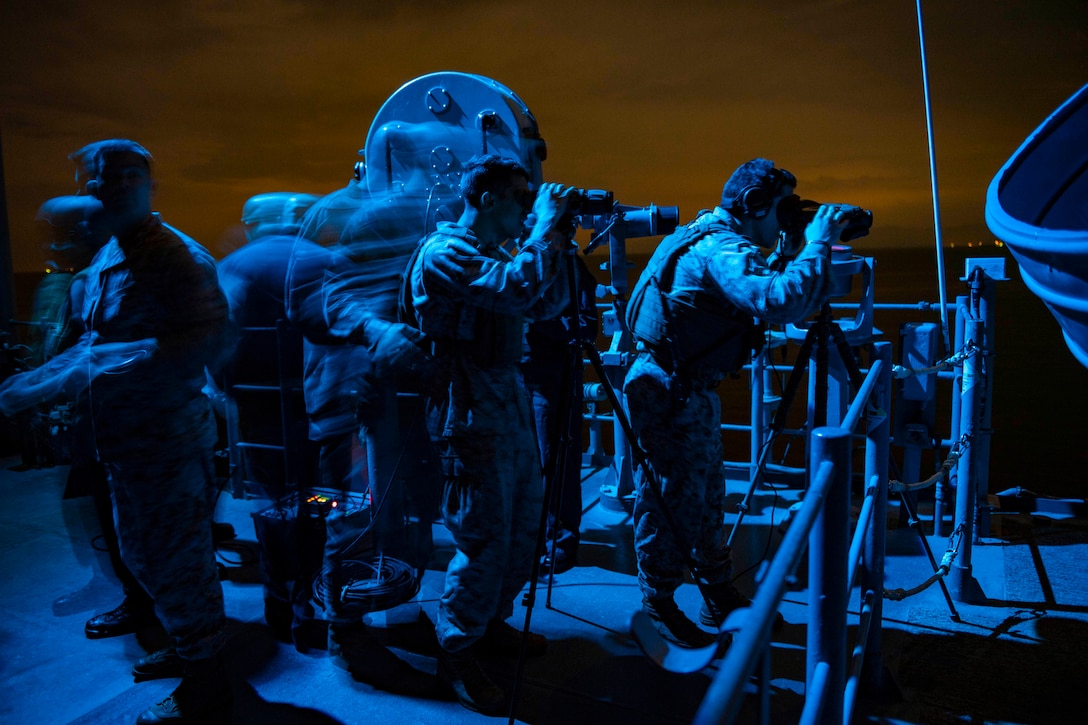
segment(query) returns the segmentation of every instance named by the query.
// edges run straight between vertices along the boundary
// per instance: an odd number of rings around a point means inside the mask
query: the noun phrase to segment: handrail
[[[871,590],[864,592],[862,609],[860,613],[857,640],[851,656],[851,664],[849,677],[846,683],[844,694],[844,725],[848,725],[850,721],[856,699],[859,684],[863,676],[866,649],[865,645],[875,615],[874,600],[877,594]]]
[[[849,570],[847,578],[847,589],[852,588],[855,582],[861,559],[862,550],[872,521],[879,481],[871,481],[871,485],[866,488],[864,501],[858,516],[856,527],[851,544],[848,560]]]
[[[829,681],[830,667],[826,662],[820,662],[815,669],[811,680],[806,689],[806,698],[799,721],[803,725],[819,722],[826,699],[824,695]]]
[[[723,631],[733,632],[734,638],[692,722],[698,725],[732,723],[739,712],[746,684],[761,658],[768,655],[772,623],[789,581],[807,549],[809,553],[810,607],[806,701],[801,722],[847,723],[852,715],[858,682],[862,679],[866,653],[879,655],[879,627],[871,632],[871,621],[880,622],[880,601],[872,588],[883,576],[883,530],[874,522],[882,522],[886,505],[887,470],[879,463],[887,459],[890,394],[890,345],[878,343],[879,358],[871,366],[840,427],[822,427],[811,432],[810,481],[802,506],[792,521],[749,608],[735,612],[723,625]],[[855,537],[848,546],[852,432],[869,402],[873,407],[867,434],[866,479],[868,483]],[[846,659],[846,601],[863,559],[867,567],[862,594],[865,613],[849,663]]]
[[[877,359],[872,365],[854,399],[841,423],[841,427],[851,433],[855,432],[857,425],[874,389],[880,378],[884,364],[883,360]]]
[[[807,538],[822,510],[824,500],[834,481],[835,467],[830,461],[821,459],[799,513],[791,524],[748,611],[744,625],[736,634],[693,720],[694,725],[731,722],[740,706],[740,696],[747,680],[754,670],[771,632],[775,613],[786,591],[788,579],[793,575],[807,547]],[[731,626],[735,617],[731,616],[724,626]]]

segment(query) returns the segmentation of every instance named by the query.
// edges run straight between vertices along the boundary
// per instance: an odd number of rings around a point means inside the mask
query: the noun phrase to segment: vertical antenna
[[[945,354],[951,353],[945,283],[944,257],[940,218],[934,139],[929,90],[921,0],[916,0],[924,98],[926,115],[933,209],[935,229],[935,238],[941,323]]]

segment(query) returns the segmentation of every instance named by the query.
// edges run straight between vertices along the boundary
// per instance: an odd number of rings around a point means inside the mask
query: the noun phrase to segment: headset
[[[86,182],[85,187],[86,190],[89,195],[96,199],[100,198],[99,197],[99,181],[93,179]]]
[[[780,187],[789,181],[787,176],[779,169],[772,167],[760,183],[744,187],[733,199],[731,208],[752,219],[759,219],[765,217],[771,209],[775,198]]]

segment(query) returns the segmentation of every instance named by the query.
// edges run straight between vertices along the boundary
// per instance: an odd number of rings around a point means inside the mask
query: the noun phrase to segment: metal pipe
[[[893,385],[891,374],[892,344],[884,340],[874,346],[877,356],[886,363],[882,372],[880,385],[876,393],[879,403],[879,412],[869,415],[865,456],[865,480],[875,481],[876,489],[873,523],[866,538],[860,586],[863,590],[877,593],[871,603],[873,620],[878,623],[882,622],[883,591],[885,567],[889,481],[890,439],[891,420],[887,412],[891,410]],[[862,677],[864,686],[874,693],[884,687],[884,670],[882,652],[882,629],[879,625],[868,630],[865,642],[866,658]]]
[[[935,148],[930,98],[921,0],[916,0],[922,77],[927,130],[935,234],[936,255],[942,331],[945,353],[951,352],[949,332],[945,283],[945,270],[941,226]]]
[[[762,482],[759,467],[760,452],[764,443],[765,433],[764,422],[765,370],[766,350],[762,350],[754,356],[751,364],[750,379],[751,396],[750,401],[750,422],[749,451],[750,455],[749,478],[749,487],[756,487]]]
[[[848,562],[847,589],[851,589],[854,585],[861,560],[862,550],[872,523],[877,490],[879,486],[879,482],[871,481],[866,493],[857,521],[850,547]]]
[[[842,422],[841,427],[848,431],[853,433],[867,404],[873,390],[882,374],[885,363],[881,360],[876,360],[871,367],[847,412]]]
[[[813,681],[818,663],[826,663],[829,667],[827,692],[836,694],[826,698],[820,718],[821,723],[840,725],[843,717],[843,701],[837,696],[844,691],[846,676],[847,559],[850,512],[851,452],[849,435],[840,429],[824,429],[813,434],[813,461],[833,461],[835,472],[824,503],[810,533],[808,555],[810,624],[807,634],[806,682]]]
[[[864,593],[862,609],[859,616],[858,630],[856,643],[851,656],[850,671],[843,695],[844,709],[843,725],[850,725],[854,709],[860,679],[866,656],[866,643],[871,626],[874,619],[872,604],[874,597],[874,592],[870,590]]]
[[[984,500],[989,492],[990,474],[990,452],[991,448],[995,352],[995,331],[996,327],[995,312],[995,296],[996,288],[995,279],[980,269],[977,271],[979,290],[979,304],[978,315],[983,331],[981,348],[983,378],[980,396],[981,400],[981,410],[979,416],[979,423],[972,445],[976,452],[975,461],[977,487],[976,494],[978,500]],[[989,536],[988,525],[977,532],[979,536]]]
[[[956,508],[956,528],[962,532],[962,541],[959,559],[952,565],[949,575],[951,592],[954,599],[961,602],[978,602],[984,598],[972,574],[972,554],[974,535],[974,521],[976,502],[973,463],[977,453],[971,444],[964,455],[959,459],[957,469]],[[960,414],[962,435],[970,441],[976,431],[978,394],[981,386],[979,356],[974,355],[964,360]],[[980,321],[970,318],[970,312],[965,310],[964,342],[979,341]]]
[[[830,666],[823,661],[817,664],[810,682],[806,683],[805,701],[801,715],[798,721],[800,725],[811,725],[822,722],[821,716],[826,699],[826,695]]]
[[[787,531],[754,598],[744,627],[737,633],[703,699],[693,721],[694,725],[706,725],[731,722],[739,710],[744,688],[759,659],[765,652],[765,645],[770,635],[775,613],[786,591],[787,581],[794,573],[805,551],[806,541],[821,510],[836,473],[832,460],[814,457],[809,486],[802,506],[796,518]],[[849,453],[848,436],[839,430],[840,436],[828,443]],[[813,437],[834,433],[836,429],[821,429],[814,432]]]

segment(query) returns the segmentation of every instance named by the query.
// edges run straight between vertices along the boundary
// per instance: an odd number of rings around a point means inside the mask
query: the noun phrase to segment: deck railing
[[[863,682],[875,682],[882,668],[880,627],[870,625],[880,622],[883,582],[885,526],[888,486],[888,456],[891,395],[891,344],[876,343],[876,357],[839,427],[821,427],[810,433],[809,483],[802,507],[790,525],[749,608],[732,613],[722,628],[736,630],[732,641],[693,721],[699,725],[733,722],[740,709],[746,684],[762,660],[764,673],[769,672],[770,638],[775,614],[806,549],[808,553],[809,603],[805,704],[799,722],[841,725],[850,721],[857,692]],[[856,528],[850,534],[850,497],[854,431],[865,416],[865,494]],[[849,594],[860,577],[861,614],[854,644],[847,643],[847,610]],[[769,682],[765,673],[759,685],[762,722],[769,722]]]

